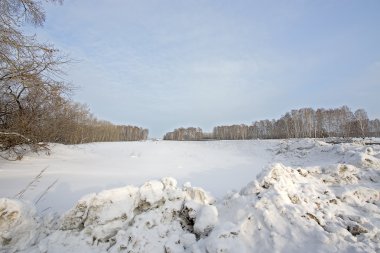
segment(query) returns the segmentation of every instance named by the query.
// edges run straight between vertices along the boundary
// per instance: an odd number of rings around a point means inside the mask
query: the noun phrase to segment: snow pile
[[[2,198],[0,201],[0,250],[4,252],[14,252],[18,250],[25,250],[29,247],[37,242],[39,233],[35,231],[39,231],[41,227],[36,218],[36,212],[34,207],[25,203],[15,200],[8,199]]]
[[[367,174],[374,174],[379,176],[379,171],[368,169],[361,171],[352,166],[342,165],[326,168],[308,169],[287,167],[280,164],[275,164],[260,175],[257,181],[250,184],[237,193],[224,200],[224,204],[219,204],[218,209],[221,214],[219,223],[204,243],[207,252],[297,252],[307,249],[308,252],[378,252],[380,248],[380,197],[378,178],[376,184],[366,183],[362,186],[360,178]]]
[[[61,219],[59,228],[40,242],[37,248],[46,252],[108,252],[182,252],[187,249],[190,253],[192,247],[198,239],[207,236],[219,219],[216,207],[211,205],[215,202],[206,192],[199,188],[192,187],[188,184],[182,188],[178,188],[176,180],[169,178],[165,178],[160,181],[151,181],[147,182],[139,188],[131,186],[104,191],[98,194],[93,194],[86,196],[79,200],[75,207],[66,213]]]
[[[350,151],[345,153],[343,149],[342,153],[344,153],[344,154],[345,160],[349,163],[355,164],[357,166],[362,167],[360,166],[368,167],[372,167],[380,169],[380,159],[376,157],[376,153],[373,149],[372,147],[367,147],[361,152]]]
[[[74,207],[59,218],[39,218],[36,214],[34,207],[16,200],[0,199],[0,252],[160,252],[164,253],[187,252],[203,253],[240,252],[380,252],[380,146],[367,147],[356,143],[334,145],[312,140],[283,141],[273,150],[275,163],[265,168],[255,180],[237,192],[232,192],[217,201],[201,188],[192,187],[189,182],[180,187],[175,179],[171,178],[149,181],[139,187],[129,186],[103,191],[97,194],[86,195],[76,203]]]

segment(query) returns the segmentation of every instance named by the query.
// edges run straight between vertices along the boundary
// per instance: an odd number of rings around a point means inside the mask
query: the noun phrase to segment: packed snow
[[[0,174],[0,223],[0,252],[206,252],[380,252],[380,145],[367,145],[359,140],[352,143],[330,144],[320,140],[302,139],[297,140],[188,142],[152,142],[91,144],[75,146],[52,145],[50,156],[43,154],[28,154],[24,160],[15,162],[1,161]],[[31,186],[27,185],[42,169],[47,168]],[[86,193],[79,201],[76,193]]]

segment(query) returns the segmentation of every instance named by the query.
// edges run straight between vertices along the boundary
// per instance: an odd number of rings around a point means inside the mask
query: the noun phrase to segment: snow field
[[[26,186],[42,169],[46,169],[38,183],[31,189],[25,192],[23,199],[34,203],[54,181],[58,180],[54,187],[38,202],[37,209],[39,213],[48,208],[52,211],[62,213],[69,209],[85,194],[128,185],[140,185],[149,180],[170,177],[176,178],[181,185],[190,181],[193,185],[202,186],[218,198],[222,197],[228,190],[238,190],[254,178],[272,159],[272,152],[267,150],[278,144],[274,141],[221,141],[201,142],[148,141],[142,142],[96,143],[72,146],[67,146],[59,144],[52,144],[50,157],[43,153],[26,155],[23,160],[14,162],[0,160],[0,197],[12,198]]]
[[[209,252],[380,252],[380,147],[375,145],[371,147],[358,143],[334,145],[315,140],[272,141],[263,148],[270,154],[269,165],[258,174],[255,180],[249,183],[239,191],[231,191],[222,198],[214,198],[202,188],[192,187],[189,182],[180,187],[175,179],[166,177],[160,180],[149,180],[139,187],[129,186],[94,193],[84,196],[68,211],[61,215],[43,214],[38,213],[35,206],[24,201],[4,198],[0,200],[0,252]],[[234,178],[218,178],[226,181]],[[245,147],[244,152],[252,149]],[[258,144],[252,141],[250,145]]]

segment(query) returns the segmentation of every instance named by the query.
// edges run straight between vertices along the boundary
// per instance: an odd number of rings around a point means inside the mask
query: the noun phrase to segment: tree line
[[[29,36],[24,34],[21,29],[26,22],[39,27],[44,23],[45,15],[40,1],[28,0],[0,0],[0,150],[5,150],[20,144],[33,144],[41,142],[56,142],[69,144],[99,141],[118,141],[143,140],[147,138],[149,132],[145,129],[133,126],[120,126],[96,119],[86,106],[73,102],[70,98],[72,91],[72,86],[63,80],[62,66],[70,61],[52,45],[39,42],[35,36]],[[46,0],[50,2],[62,2],[62,0]]]
[[[205,138],[205,134],[203,133],[201,128],[190,127],[188,128],[180,128],[176,129],[172,132],[169,132],[164,135],[163,140],[171,140],[186,141],[201,140]]]
[[[213,133],[203,133],[201,129],[197,128],[198,135],[195,137],[193,133],[195,128],[180,128],[168,133],[164,136],[164,140],[202,140],[206,139],[227,140],[264,139],[310,138],[339,137],[345,138],[354,137],[380,137],[380,120],[376,119],[370,120],[364,109],[359,109],[353,112],[346,106],[333,109],[324,109],[322,108],[315,110],[311,108],[303,108],[288,112],[277,120],[262,120],[256,121],[249,125],[242,124],[238,125],[220,126],[213,127]],[[203,134],[203,137],[198,136]]]

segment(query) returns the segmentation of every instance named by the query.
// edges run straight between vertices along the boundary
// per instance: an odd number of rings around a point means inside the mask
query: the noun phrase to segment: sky
[[[76,86],[73,100],[87,104],[97,118],[120,124],[138,125],[149,129],[151,137],[162,137],[164,133],[179,127],[200,127],[205,131],[211,131],[213,126],[229,124],[249,124],[256,120],[279,118],[289,110],[306,107],[319,108],[332,108],[346,105],[353,110],[364,107],[370,118],[380,118],[379,96],[380,92],[380,1],[376,0],[330,0],[281,0],[275,1],[235,0],[65,0],[63,4],[44,4],[47,18],[43,28],[33,28],[39,39],[53,44],[73,60],[65,69],[64,79]]]

